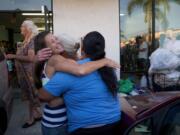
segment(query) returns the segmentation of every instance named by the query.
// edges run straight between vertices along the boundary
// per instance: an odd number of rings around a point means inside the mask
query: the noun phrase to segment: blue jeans
[[[42,125],[41,124],[42,130],[42,135],[68,135],[67,129],[67,125],[66,127],[65,125],[53,128],[49,128]]]

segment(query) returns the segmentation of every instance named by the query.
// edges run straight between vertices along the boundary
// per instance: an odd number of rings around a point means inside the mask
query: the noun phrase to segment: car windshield
[[[127,135],[153,135],[152,119],[153,118],[150,118],[145,120],[144,120],[136,125],[136,126],[133,127]]]
[[[170,109],[167,114],[164,120],[163,125],[161,129],[161,134],[166,135],[180,135],[180,104],[177,105],[171,108]]]

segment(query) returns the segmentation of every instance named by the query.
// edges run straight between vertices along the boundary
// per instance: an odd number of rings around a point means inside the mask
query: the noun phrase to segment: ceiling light
[[[44,16],[44,14],[42,13],[22,13],[23,16]]]
[[[120,16],[125,16],[125,14],[121,13],[120,12]]]
[[[44,31],[45,29],[45,27],[40,27],[39,26],[38,31]]]

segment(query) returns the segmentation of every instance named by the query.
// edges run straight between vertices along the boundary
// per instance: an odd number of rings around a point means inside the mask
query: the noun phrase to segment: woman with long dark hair
[[[100,33],[96,32],[92,32],[88,34],[87,34],[84,39],[83,42],[83,47],[82,49],[86,57],[90,58],[93,61],[98,60],[104,58],[105,58],[106,53],[105,52],[105,40],[103,36]],[[98,70],[100,75],[101,75],[102,80],[105,82],[109,89],[112,94],[115,95],[117,94],[117,78],[114,72],[114,69],[110,67],[105,67],[107,66],[103,67]]]
[[[102,59],[97,61],[91,62],[81,65],[80,65],[73,60],[77,60],[77,56],[76,54],[79,46],[74,42],[73,38],[72,38],[66,34],[61,35],[58,41],[55,36],[50,33],[45,31],[37,35],[35,39],[35,52],[37,55],[37,52],[44,48],[49,47],[52,51],[52,55],[48,60],[40,62],[37,62],[35,66],[35,84],[37,88],[41,88],[43,84],[44,85],[47,84],[52,75],[57,71],[61,71],[70,73],[76,75],[84,75],[94,71],[97,69],[102,67],[106,65],[112,66],[116,65],[116,64],[107,59]],[[62,98],[58,97],[59,98],[55,98],[51,101],[46,104],[43,110],[44,110],[42,122],[42,131],[43,135],[60,135],[58,134],[65,135],[66,133],[66,123],[67,119],[66,114],[66,108],[65,106]],[[75,59],[71,60],[67,58]]]
[[[117,78],[112,68],[103,67],[98,70],[87,75],[82,77],[73,76],[73,75],[61,72],[56,73],[49,81],[44,87],[44,88],[39,91],[41,99],[45,101],[51,101],[56,97],[63,96],[65,104],[66,104],[68,121],[68,129],[70,134],[73,135],[117,135],[118,124],[120,120],[121,113],[120,106],[117,94]],[[83,45],[82,50],[84,59],[77,62],[80,64],[84,64],[92,61],[101,59],[105,57],[105,39],[100,33],[95,31],[96,32],[91,32],[86,35],[83,40]]]

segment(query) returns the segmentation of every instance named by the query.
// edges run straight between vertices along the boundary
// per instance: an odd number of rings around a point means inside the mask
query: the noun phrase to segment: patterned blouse
[[[20,47],[18,53],[17,51],[17,55],[26,56],[28,55],[28,51],[32,49],[33,51],[34,49],[34,39],[31,39],[29,43],[24,46]],[[25,71],[30,72],[34,71],[33,70],[33,63],[31,62],[25,62],[21,61],[21,63],[23,67],[25,70]]]

